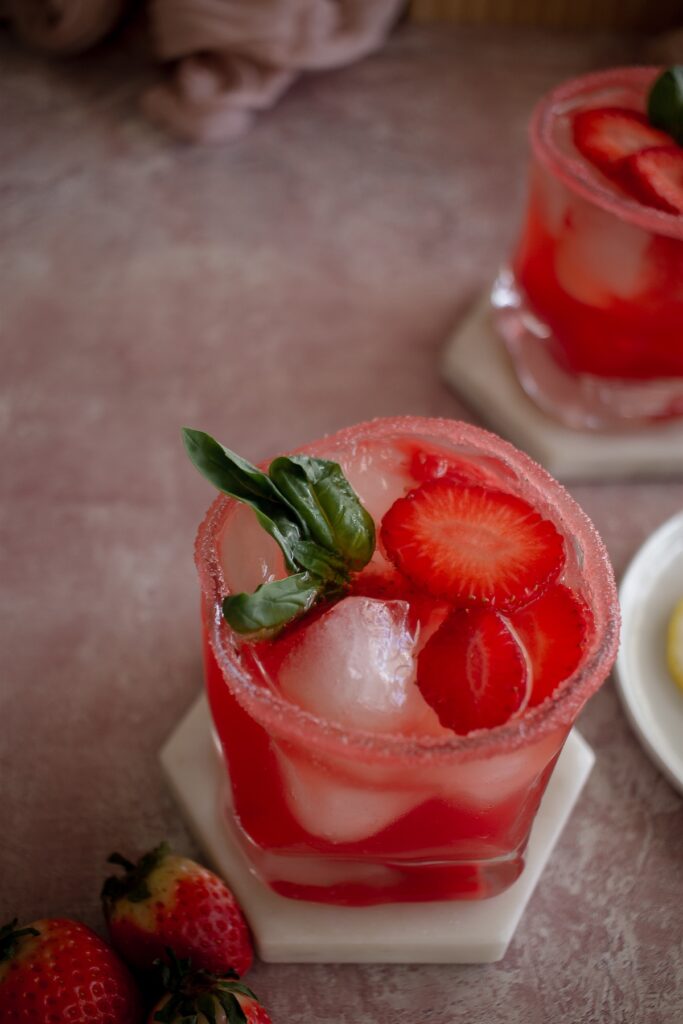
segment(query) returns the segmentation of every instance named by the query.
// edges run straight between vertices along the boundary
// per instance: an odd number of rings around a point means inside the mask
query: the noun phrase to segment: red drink
[[[500,725],[459,735],[444,725],[415,684],[415,662],[450,612],[444,602],[406,589],[379,542],[371,561],[355,579],[349,595],[309,614],[271,641],[247,642],[236,636],[221,614],[222,597],[286,574],[279,548],[260,528],[251,509],[223,496],[214,501],[199,531],[196,551],[203,595],[206,682],[213,718],[230,777],[230,816],[254,870],[274,891],[295,898],[354,905],[390,902],[487,897],[503,890],[520,874],[530,828],[552,769],[580,708],[605,678],[616,652],[618,617],[614,582],[605,551],[590,522],[566,492],[545,471],[507,443],[476,427],[444,420],[403,418],[362,424],[306,447],[306,454],[337,461],[377,526],[397,500],[430,479],[445,478],[469,486],[478,494],[492,487],[525,500],[564,537],[566,560],[553,588],[589,609],[573,673],[544,701],[533,677],[518,711]],[[564,637],[542,637],[559,656]],[[513,611],[509,619],[524,637],[522,612]],[[539,651],[528,650],[532,665]]]
[[[588,75],[564,84],[539,102],[531,123],[533,161],[526,221],[509,269],[503,272],[494,288],[493,303],[499,310],[498,321],[525,390],[547,411],[574,426],[586,428],[613,427],[630,422],[683,415],[683,216],[638,200],[628,177],[602,169],[579,152],[576,145],[575,118],[581,111],[623,108],[643,117],[649,90],[658,72],[652,68],[624,68]],[[642,127],[644,147],[668,144],[676,159],[675,141],[647,125]]]

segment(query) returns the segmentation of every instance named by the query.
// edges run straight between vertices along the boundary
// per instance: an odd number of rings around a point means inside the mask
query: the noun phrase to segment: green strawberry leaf
[[[225,1013],[228,1024],[245,1024],[247,1018],[242,1007],[235,996],[220,989],[217,993],[217,997]]]
[[[353,572],[363,568],[371,558],[375,548],[375,528],[372,518],[362,505],[339,465],[331,461],[300,455],[275,459],[269,466],[269,475],[292,507],[296,510],[315,543],[338,555]]]
[[[683,145],[683,65],[669,67],[656,79],[649,93],[647,110],[648,118],[652,124],[670,134],[679,145]]]
[[[126,898],[133,902],[143,902],[151,896],[147,881],[148,877],[172,851],[170,845],[165,841],[141,857],[136,864],[116,852],[109,856],[108,862],[123,867],[126,875],[120,876],[113,875],[107,878],[102,887],[100,894],[105,906],[105,913],[109,914],[112,910],[114,905],[119,899]]]
[[[221,992],[238,992],[258,1002],[258,998],[253,991],[246,984],[239,980],[224,982],[221,977],[220,986]]]
[[[322,595],[324,588],[323,581],[307,572],[301,572],[279,580],[273,581],[260,585],[253,594],[241,593],[225,597],[222,606],[224,616],[235,632],[242,634],[266,634],[271,633],[305,614]]]
[[[172,1024],[176,1016],[180,1000],[176,997],[172,997],[162,1008],[155,1013],[153,1020],[161,1023],[159,1024]]]
[[[14,955],[17,949],[18,940],[25,936],[39,936],[39,931],[32,927],[17,928],[19,918],[15,918],[0,929],[0,964],[5,961],[11,959]]]
[[[197,1000],[197,1008],[203,1015],[208,1023],[209,1024],[216,1024],[216,1016],[214,999],[212,995],[207,993],[200,996]]]
[[[198,1016],[196,1005],[196,998],[194,993],[190,994],[183,994],[178,1009],[177,1015],[183,1022],[183,1024],[197,1024]]]

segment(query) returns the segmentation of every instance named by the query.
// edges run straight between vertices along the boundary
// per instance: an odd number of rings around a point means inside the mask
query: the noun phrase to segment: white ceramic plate
[[[666,661],[666,633],[668,621],[676,602],[683,597],[683,512],[667,521],[647,540],[635,555],[623,578],[620,589],[622,616],[622,638],[616,665],[617,686],[627,715],[635,731],[652,760],[675,787],[683,793],[683,693],[674,683],[668,671]]]

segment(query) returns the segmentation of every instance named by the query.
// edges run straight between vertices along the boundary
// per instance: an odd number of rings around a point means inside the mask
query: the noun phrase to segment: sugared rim
[[[375,733],[348,729],[322,719],[292,703],[256,681],[238,657],[230,629],[221,613],[221,601],[228,591],[223,574],[218,546],[224,525],[238,504],[221,494],[210,507],[197,533],[195,557],[203,594],[210,610],[209,637],[220,668],[237,701],[268,731],[288,740],[297,741],[346,757],[355,756],[368,760],[460,761],[498,752],[511,751],[538,740],[554,730],[568,727],[590,695],[597,690],[611,669],[617,650],[619,631],[619,610],[614,576],[606,550],[592,523],[565,489],[531,458],[490,432],[458,421],[409,416],[367,421],[302,447],[298,451],[330,457],[356,443],[412,435],[468,447],[481,455],[497,457],[538,492],[538,501],[549,505],[565,535],[579,541],[583,556],[582,580],[589,594],[595,623],[592,656],[560,689],[560,693],[521,716],[491,730],[481,730],[448,739]]]
[[[532,148],[537,158],[570,189],[589,201],[622,219],[649,232],[662,234],[683,240],[683,217],[645,206],[624,195],[617,194],[606,185],[602,186],[581,156],[570,157],[555,144],[552,128],[557,105],[611,85],[642,85],[643,94],[662,68],[651,66],[630,66],[592,73],[564,82],[541,99],[533,111],[530,126],[530,136]]]

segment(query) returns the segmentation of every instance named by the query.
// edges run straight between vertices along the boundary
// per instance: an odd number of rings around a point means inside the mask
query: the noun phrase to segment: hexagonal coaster
[[[534,404],[521,388],[504,345],[493,325],[490,304],[490,293],[487,289],[457,329],[444,350],[442,372],[446,381],[464,402],[478,414],[491,429],[527,452],[557,477],[564,480],[614,480],[623,478],[677,476],[683,475],[683,426],[680,422],[627,430],[617,433],[581,432],[570,428],[552,419]]]
[[[159,755],[164,772],[190,828],[217,871],[229,881],[251,925],[259,957],[268,962],[386,962],[469,963],[492,962],[502,958],[546,863],[594,764],[593,751],[574,729],[570,734],[551,778],[532,829],[523,874],[507,891],[489,899],[477,901],[402,904],[357,908],[332,906],[284,898],[271,891],[251,873],[247,860],[222,811],[227,776],[213,737],[207,701],[202,696],[178,725]]]

